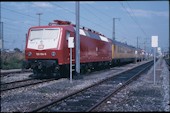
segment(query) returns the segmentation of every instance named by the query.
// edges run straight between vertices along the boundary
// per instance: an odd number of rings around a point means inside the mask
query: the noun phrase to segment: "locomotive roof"
[[[118,45],[132,48],[133,49],[137,48],[136,47],[129,45],[128,44],[117,41],[115,40],[114,42],[112,39],[108,38],[105,36],[101,34],[100,33],[90,29],[90,31],[88,28],[82,27],[84,28],[80,28],[80,35],[88,36],[88,37],[96,39],[101,40],[108,42],[112,41],[112,43]],[[53,27],[55,28],[56,27],[60,27],[67,28],[65,27],[70,28],[74,28],[72,30],[76,31],[76,27],[72,25],[59,25],[55,26],[50,26],[50,27],[54,28]],[[34,26],[35,27],[30,27],[33,28],[49,28],[49,26]],[[138,49],[140,49],[139,47]]]

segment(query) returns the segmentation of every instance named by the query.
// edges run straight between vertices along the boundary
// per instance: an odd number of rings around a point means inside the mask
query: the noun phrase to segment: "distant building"
[[[159,46],[157,49],[158,56],[162,56],[161,48]]]

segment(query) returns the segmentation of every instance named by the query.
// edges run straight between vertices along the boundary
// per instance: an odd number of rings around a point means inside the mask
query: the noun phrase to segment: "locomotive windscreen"
[[[34,28],[30,30],[28,41],[28,45],[27,48],[36,49],[40,50],[45,49],[55,48],[57,47],[60,34],[60,28]]]
[[[29,40],[30,38],[30,40],[39,39],[54,39],[58,38],[59,33],[59,29],[31,29],[30,34]]]

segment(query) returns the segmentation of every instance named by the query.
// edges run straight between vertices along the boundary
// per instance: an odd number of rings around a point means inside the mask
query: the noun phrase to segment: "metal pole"
[[[4,49],[4,45],[3,32],[3,22],[0,22],[0,33],[1,31],[0,35],[1,33],[0,37],[2,45],[2,52]]]
[[[1,46],[0,44],[0,50],[2,50],[2,22],[0,22],[0,39],[1,43],[0,41]]]
[[[115,40],[115,18],[113,18],[113,40]]]
[[[72,48],[70,48],[70,83],[72,83]]]
[[[136,49],[135,52],[135,63],[137,63],[137,61],[138,51],[137,50],[139,49]]]
[[[40,15],[42,15],[42,13],[37,13],[38,16],[39,14],[39,27],[40,25]]]
[[[146,39],[145,37],[144,46],[144,52],[145,50],[144,55],[144,62],[146,59]]]
[[[26,35],[25,41],[23,42],[26,43],[28,34],[26,32],[25,36]],[[24,51],[26,50],[26,44],[25,44]]]
[[[4,25],[2,21],[2,50],[4,50]]]
[[[135,55],[135,63],[137,63],[137,56],[138,44],[138,36],[137,38],[137,48],[135,52],[136,52]]]
[[[135,65],[137,62],[137,54],[135,54]]]
[[[137,49],[138,47],[138,36],[137,38]]]
[[[75,51],[76,55],[76,69],[75,76],[79,78],[80,76],[80,41],[79,28],[79,1],[76,1],[76,53]]]
[[[115,19],[121,19],[119,18],[113,18],[113,37],[112,35],[113,39],[114,41],[115,39]]]
[[[154,86],[155,84],[155,75],[156,77],[155,72],[155,51],[156,47],[154,47]]]
[[[39,27],[40,25],[40,13],[39,15]]]

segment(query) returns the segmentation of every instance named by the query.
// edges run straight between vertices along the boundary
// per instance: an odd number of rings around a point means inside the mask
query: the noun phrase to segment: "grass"
[[[24,53],[18,52],[14,52],[8,53],[10,52],[3,52],[5,51],[1,52],[1,69],[18,69],[22,68],[22,63],[24,59]]]

